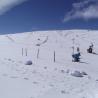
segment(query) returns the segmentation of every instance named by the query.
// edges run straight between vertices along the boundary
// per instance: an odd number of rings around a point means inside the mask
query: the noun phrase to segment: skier
[[[94,46],[91,42],[91,44],[87,50],[88,53],[93,53],[93,46]]]
[[[72,61],[75,62],[79,62],[80,60],[80,56],[81,56],[79,47],[77,47],[77,53],[76,53],[72,55],[73,59]]]

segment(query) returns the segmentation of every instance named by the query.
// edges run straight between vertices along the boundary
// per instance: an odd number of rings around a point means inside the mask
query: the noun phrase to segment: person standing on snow
[[[93,53],[93,46],[94,46],[92,42],[91,44],[87,50],[88,53]]]
[[[76,53],[72,55],[73,59],[72,61],[75,62],[79,62],[80,60],[80,56],[81,56],[79,47],[77,47],[77,53]]]

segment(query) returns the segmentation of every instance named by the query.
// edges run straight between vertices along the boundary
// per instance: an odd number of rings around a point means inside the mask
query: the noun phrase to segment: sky
[[[0,0],[0,34],[15,33],[28,32],[32,31],[47,30],[57,30],[74,29],[98,29],[98,0]]]

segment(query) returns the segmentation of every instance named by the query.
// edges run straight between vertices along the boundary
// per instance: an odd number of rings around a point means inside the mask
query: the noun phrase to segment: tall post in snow
[[[38,47],[37,56],[37,60],[39,57],[39,51],[40,51]]]
[[[23,55],[23,47],[22,49],[22,57]]]
[[[25,48],[25,52],[26,56],[28,56],[28,52],[27,48]]]
[[[73,45],[72,50],[73,48],[73,55],[74,53],[74,48],[75,38],[73,38],[72,41],[73,41]]]
[[[55,54],[55,50],[54,53],[54,63],[56,61],[55,57],[56,55]]]
[[[28,52],[27,48],[23,49],[25,48],[22,48],[22,56],[28,56]]]

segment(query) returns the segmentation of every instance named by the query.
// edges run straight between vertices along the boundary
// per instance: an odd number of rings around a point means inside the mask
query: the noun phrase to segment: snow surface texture
[[[58,31],[40,31],[17,34],[0,35],[0,98],[98,98],[98,54],[97,56],[98,50],[98,31],[78,30],[60,30]],[[76,51],[76,47],[80,47],[81,54],[81,58],[80,63],[74,62],[72,62],[72,56],[71,56],[73,51],[72,48],[74,46]],[[97,54],[88,54],[86,50],[88,50],[87,49],[92,42],[94,45],[94,52]],[[74,44],[73,43],[73,39],[75,39]],[[54,57],[55,54],[55,59]]]

